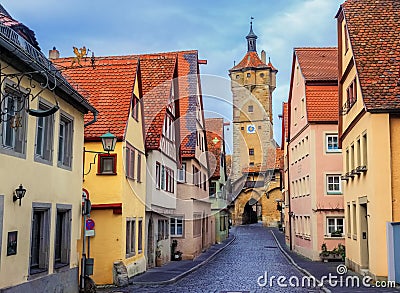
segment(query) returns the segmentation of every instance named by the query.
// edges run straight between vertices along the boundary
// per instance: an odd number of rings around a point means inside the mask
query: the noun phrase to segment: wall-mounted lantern
[[[21,207],[21,200],[24,196],[26,192],[26,189],[22,187],[24,186],[21,183],[20,186],[16,189],[15,189],[13,197],[13,201],[19,200],[19,204]]]

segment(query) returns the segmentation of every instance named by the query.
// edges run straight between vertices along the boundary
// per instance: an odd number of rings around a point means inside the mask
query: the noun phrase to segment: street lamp
[[[24,186],[21,183],[19,187],[20,188],[15,189],[15,191],[13,197],[13,201],[19,200],[19,204],[21,207],[21,200],[24,196],[26,192],[26,189],[22,187]]]
[[[104,151],[109,153],[110,151],[114,151],[117,139],[117,137],[110,132],[108,132],[99,137],[101,138]]]

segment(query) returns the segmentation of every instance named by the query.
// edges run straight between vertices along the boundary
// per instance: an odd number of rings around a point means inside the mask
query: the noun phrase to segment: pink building
[[[287,147],[288,157],[288,190],[291,220],[290,235],[291,246],[294,250],[311,259],[319,261],[322,243],[326,244],[328,250],[337,247],[339,243],[344,244],[344,215],[341,179],[342,167],[342,154],[338,144],[338,127],[337,48],[294,48],[288,107],[288,143]]]

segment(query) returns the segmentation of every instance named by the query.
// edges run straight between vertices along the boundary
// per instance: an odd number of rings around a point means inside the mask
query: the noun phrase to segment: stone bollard
[[[126,267],[122,261],[116,261],[118,262],[114,262],[113,269],[113,281],[116,286],[120,287],[127,286],[129,283],[128,273]]]

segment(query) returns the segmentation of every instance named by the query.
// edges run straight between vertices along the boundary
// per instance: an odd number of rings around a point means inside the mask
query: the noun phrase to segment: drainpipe
[[[288,194],[289,212],[288,211],[289,221],[289,246],[290,250],[293,250],[292,239],[292,209],[290,191],[290,185],[291,187],[290,180],[290,176],[289,169],[290,171],[289,164],[290,166],[289,153],[289,139],[287,139],[287,144],[286,148],[287,154],[287,161],[286,159],[288,178],[288,184],[287,188]]]
[[[93,119],[90,121],[84,124],[84,127],[86,127],[96,122],[97,121],[97,117],[98,113],[97,111],[91,111],[93,114]]]

